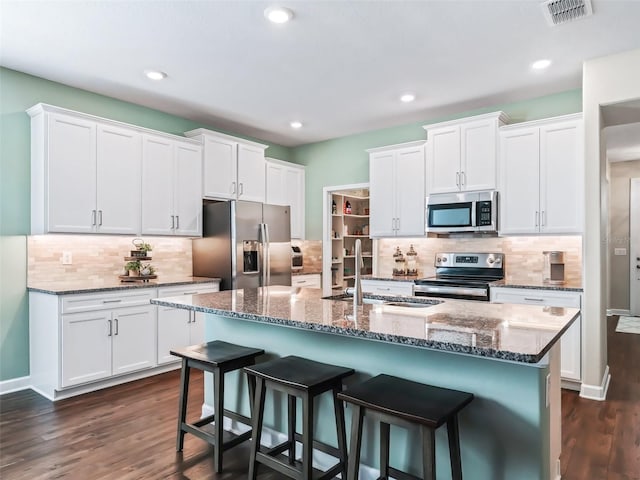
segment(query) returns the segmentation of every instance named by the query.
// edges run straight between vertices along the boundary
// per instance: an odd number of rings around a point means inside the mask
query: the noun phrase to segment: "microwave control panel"
[[[476,226],[486,226],[492,224],[491,212],[492,208],[492,201],[478,201],[476,205]]]

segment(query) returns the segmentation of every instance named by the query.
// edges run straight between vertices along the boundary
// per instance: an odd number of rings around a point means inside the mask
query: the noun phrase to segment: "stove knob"
[[[442,262],[445,263],[447,262],[447,257],[442,257]]]
[[[489,264],[493,264],[495,260],[493,259],[495,258],[492,257],[488,258],[488,262]]]
[[[439,257],[436,258],[436,263],[441,263],[441,258]]]

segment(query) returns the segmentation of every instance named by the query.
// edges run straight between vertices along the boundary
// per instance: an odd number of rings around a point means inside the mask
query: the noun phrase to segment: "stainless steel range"
[[[414,296],[440,297],[486,301],[490,300],[489,287],[504,278],[504,255],[500,253],[468,253],[437,253],[435,257],[436,276],[415,281]]]

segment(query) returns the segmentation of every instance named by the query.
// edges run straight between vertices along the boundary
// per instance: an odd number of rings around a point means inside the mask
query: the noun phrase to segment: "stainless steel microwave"
[[[429,195],[426,200],[426,231],[436,233],[457,233],[462,232],[495,233],[498,229],[498,191],[478,191],[473,192],[449,193]]]

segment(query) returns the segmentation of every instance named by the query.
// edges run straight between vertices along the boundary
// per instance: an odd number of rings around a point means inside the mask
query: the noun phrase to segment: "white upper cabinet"
[[[497,149],[498,127],[504,124],[508,118],[504,112],[493,113],[425,126],[428,142],[426,152],[426,186],[427,194],[496,189],[497,185]]]
[[[304,166],[271,158],[266,158],[266,203],[278,205],[290,205],[291,232],[291,238],[300,239],[304,239],[305,229],[305,170]]]
[[[264,151],[268,146],[204,129],[197,129],[184,133],[188,137],[200,141],[203,147],[203,175],[202,186],[204,198],[217,199],[234,199],[261,202],[265,202],[265,162]]]
[[[31,230],[33,234],[53,232],[115,234],[176,234],[196,236],[201,234],[201,148],[199,142],[62,108],[38,103],[27,111],[31,118]],[[178,175],[176,162],[179,157],[181,164],[189,166]],[[173,195],[174,190],[180,192],[180,202],[176,204]],[[171,214],[176,222],[172,228]],[[176,185],[185,178],[181,186]]]
[[[32,118],[32,233],[60,232],[67,233],[95,233],[138,234],[140,227],[140,135],[126,129],[61,112],[46,109],[41,105],[37,105],[28,111]]]
[[[143,135],[142,188],[142,235],[171,235],[200,236],[202,232],[202,204],[201,185],[202,153],[200,144],[189,140],[176,140],[154,135]]]
[[[582,232],[584,195],[583,190],[584,161],[582,124],[581,113],[503,127],[500,132],[500,234],[574,234]]]
[[[416,237],[425,235],[425,141],[417,141],[408,143],[366,150],[370,155],[369,165],[370,169],[370,236],[374,238],[395,237]]]

